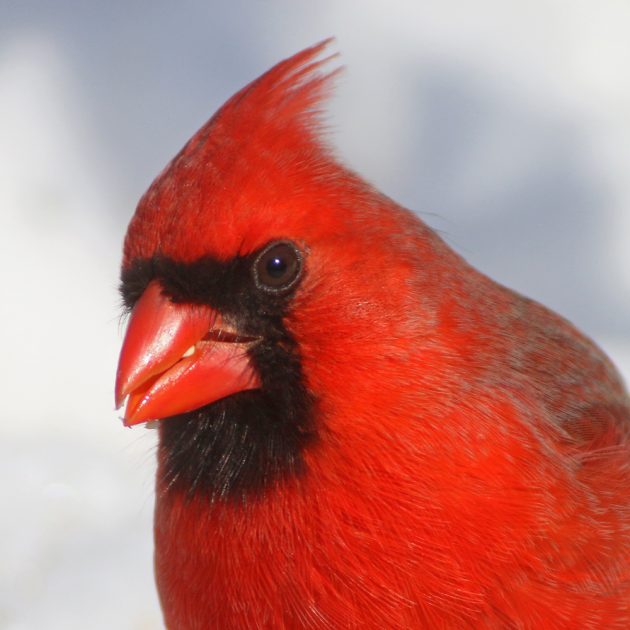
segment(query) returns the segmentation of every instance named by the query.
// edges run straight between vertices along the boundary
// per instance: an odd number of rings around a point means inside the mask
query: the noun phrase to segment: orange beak
[[[128,396],[123,422],[127,426],[171,416],[196,409],[240,391],[259,388],[260,381],[246,350],[260,339],[240,335],[223,321],[218,312],[206,306],[174,303],[163,293],[158,281],[151,281],[133,309],[121,351],[116,378],[116,407],[120,408]]]

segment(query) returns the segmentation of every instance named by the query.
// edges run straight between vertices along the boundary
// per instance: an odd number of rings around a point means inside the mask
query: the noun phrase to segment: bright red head
[[[324,42],[283,61],[229,99],[160,174],[143,197],[128,230],[124,248],[123,278],[144,261],[168,260],[172,264],[190,265],[209,259],[226,264],[236,259],[252,257],[272,243],[286,240],[297,248],[302,265],[300,281],[281,310],[288,334],[298,344],[303,384],[318,398],[318,390],[333,392],[362,370],[379,370],[383,354],[405,352],[411,339],[429,331],[440,294],[428,289],[408,317],[418,286],[429,279],[432,287],[451,261],[460,262],[426,226],[337,162],[319,137],[319,105],[335,73],[320,74],[321,66],[332,58],[316,60],[328,42]],[[160,405],[145,405],[143,414],[131,413],[147,393],[146,387],[200,338],[197,332],[182,336],[178,344],[166,340],[162,329],[149,340],[134,341],[138,330],[148,328],[145,319],[133,325],[128,344],[143,348],[134,352],[125,349],[119,371],[118,400],[135,390],[137,395],[128,408],[127,421],[132,424],[159,414]],[[146,343],[170,346],[170,352],[136,376],[141,355],[147,357]],[[204,402],[198,393],[182,396],[183,386],[177,385],[178,401],[189,400],[186,404],[162,407],[170,413],[191,410],[192,400]],[[207,320],[220,315],[236,329],[243,328],[239,312],[216,313],[206,310]],[[178,301],[204,303],[202,296],[178,296]],[[246,325],[241,336],[257,337]],[[258,381],[251,375],[243,380],[250,384]],[[233,369],[243,371],[246,365],[242,361]],[[163,309],[173,309],[168,298]],[[197,392],[197,380],[189,386]],[[205,306],[218,307],[209,299]],[[237,289],[225,284],[228,293]],[[205,402],[216,400],[214,392]],[[137,288],[137,280],[126,283]]]

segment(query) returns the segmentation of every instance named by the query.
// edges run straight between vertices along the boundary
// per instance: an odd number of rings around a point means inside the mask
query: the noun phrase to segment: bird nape
[[[630,400],[617,371],[600,349],[559,315],[499,285],[471,267],[413,213],[401,207],[338,162],[320,136],[320,103],[335,73],[322,72],[324,42],[281,62],[230,98],[173,159],[141,199],[125,238],[121,290],[130,317],[117,372],[116,397],[127,426],[158,419],[159,438],[155,522],[155,571],[165,622],[169,628],[629,628],[630,612]]]

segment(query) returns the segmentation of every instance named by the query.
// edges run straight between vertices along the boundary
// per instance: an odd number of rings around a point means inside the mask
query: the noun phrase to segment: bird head
[[[322,73],[326,41],[283,61],[229,99],[172,160],[141,199],[125,238],[122,277],[122,298],[131,315],[120,358],[116,386],[117,406],[127,401],[123,421],[128,426],[159,419],[168,479],[186,479],[189,485],[207,484],[216,495],[264,485],[276,477],[301,471],[304,451],[321,441],[324,431],[342,431],[344,423],[360,426],[388,399],[374,390],[400,390],[405,374],[391,376],[397,364],[407,360],[415,340],[430,333],[441,298],[434,289],[422,291],[422,283],[434,288],[455,256],[416,216],[391,201],[340,164],[321,139],[320,102],[336,72]]]

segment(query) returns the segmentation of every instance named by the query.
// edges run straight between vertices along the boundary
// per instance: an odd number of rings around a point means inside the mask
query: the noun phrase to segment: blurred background
[[[2,276],[0,386],[3,400],[0,425],[0,629],[149,629],[162,627],[153,584],[151,527],[155,440],[151,430],[124,430],[113,408],[114,372],[122,333],[117,285],[122,237],[137,200],[168,160],[228,96],[279,60],[332,34],[346,70],[327,112],[341,158],[394,199],[416,211],[454,247],[488,275],[558,310],[599,342],[630,377],[630,4],[623,0],[427,1],[242,1],[123,2],[0,0],[0,268]]]

